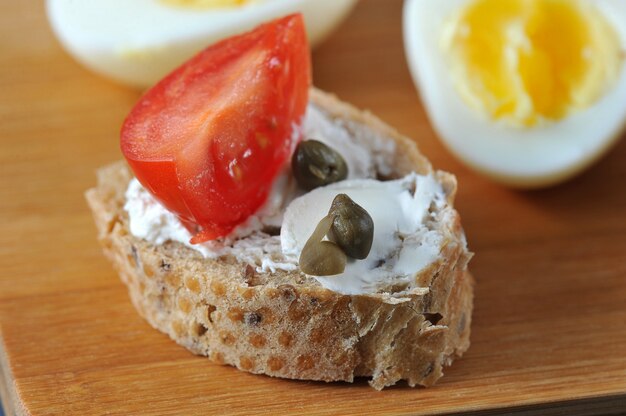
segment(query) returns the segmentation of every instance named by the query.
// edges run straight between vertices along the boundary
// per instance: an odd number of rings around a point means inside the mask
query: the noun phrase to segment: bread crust
[[[466,249],[458,212],[450,208],[439,225],[445,241],[439,260],[416,278],[424,289],[400,296],[389,293],[347,296],[325,289],[316,281],[298,272],[277,271],[273,276],[261,276],[255,268],[231,258],[207,259],[181,244],[170,242],[157,246],[130,234],[127,214],[124,210],[124,193],[132,176],[125,163],[119,162],[98,170],[98,186],[87,191],[86,198],[92,210],[103,250],[127,286],[134,306],[149,323],[194,353],[207,356],[216,363],[233,365],[241,370],[284,378],[352,382],[355,377],[369,377],[371,386],[379,390],[405,379],[410,386],[430,386],[441,377],[443,368],[465,352],[469,345],[474,282],[466,267],[471,255]],[[430,164],[418,150],[414,142],[404,137],[369,113],[360,111],[330,95],[312,88],[311,101],[332,117],[359,124],[395,142],[394,169],[398,176],[414,171],[424,174],[433,172]],[[451,174],[436,172],[451,206],[456,192],[456,180]]]

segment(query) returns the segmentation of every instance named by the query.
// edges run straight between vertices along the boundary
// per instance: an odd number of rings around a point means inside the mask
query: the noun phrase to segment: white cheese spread
[[[289,259],[282,255],[280,240],[280,236],[272,236],[262,231],[265,226],[275,226],[275,221],[279,217],[279,227],[282,220],[282,214],[285,208],[283,204],[289,203],[279,195],[289,195],[291,175],[283,174],[275,183],[268,201],[258,213],[252,216],[243,224],[239,226],[225,239],[210,241],[200,244],[193,244],[189,242],[192,236],[176,216],[164,207],[141,185],[137,179],[132,179],[126,191],[126,202],[124,208],[128,213],[130,231],[132,235],[158,245],[170,241],[179,242],[195,250],[207,258],[216,258],[228,255],[232,255],[244,262],[258,266],[260,270],[274,272],[278,269],[290,271],[297,269],[297,259]]]
[[[296,199],[286,208],[281,233],[281,244],[284,255],[298,258],[305,244],[322,218],[327,215],[333,199],[340,193],[346,194],[369,213],[374,222],[374,239],[369,255],[363,260],[349,260],[344,272],[338,275],[321,277],[313,276],[326,288],[345,294],[373,293],[393,285],[404,285],[408,290],[415,281],[414,276],[437,259],[442,242],[441,235],[425,226],[431,214],[431,205],[441,210],[445,203],[445,195],[438,182],[431,176],[418,175],[414,173],[398,180],[382,182],[370,179],[347,180],[316,189]]]
[[[325,144],[341,154],[345,161],[348,169],[348,179],[368,178],[376,176],[376,167],[373,162],[372,157],[372,153],[369,148],[357,142],[348,131],[335,123],[331,120],[323,113],[309,105],[305,118],[304,129],[304,138],[317,140]]]

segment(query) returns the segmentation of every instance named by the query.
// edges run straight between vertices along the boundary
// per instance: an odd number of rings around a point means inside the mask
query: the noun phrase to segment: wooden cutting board
[[[0,314],[2,401],[9,414],[60,415],[113,414],[343,414],[417,414],[457,412],[547,414],[609,414],[626,410],[626,140],[588,173],[564,185],[544,191],[525,192],[509,190],[481,178],[455,161],[436,139],[411,82],[404,59],[401,35],[401,1],[363,0],[343,27],[314,53],[314,83],[361,107],[368,108],[416,140],[435,166],[455,173],[461,182],[457,202],[475,259],[470,264],[477,279],[472,345],[467,354],[448,369],[438,385],[430,389],[397,387],[376,393],[363,380],[353,384],[286,381],[247,374],[192,355],[141,320],[132,307],[124,287],[101,254],[83,192],[95,183],[94,169],[119,158],[118,128],[139,93],[91,74],[71,60],[61,49],[47,26],[42,1],[0,1]]]

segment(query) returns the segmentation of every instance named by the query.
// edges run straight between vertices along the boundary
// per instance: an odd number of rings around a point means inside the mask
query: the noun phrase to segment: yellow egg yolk
[[[618,77],[622,63],[620,41],[612,26],[596,7],[588,2],[577,0],[476,0],[469,3],[450,23],[445,33],[444,46],[448,53],[455,84],[465,101],[496,119],[501,119],[518,126],[531,126],[546,120],[556,121],[565,117],[572,111],[587,107],[596,102]]]
[[[160,0],[161,3],[172,6],[199,9],[222,8],[237,7],[245,5],[254,2],[254,0]]]

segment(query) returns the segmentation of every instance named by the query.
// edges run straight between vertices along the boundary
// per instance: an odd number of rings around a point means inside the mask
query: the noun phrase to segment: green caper
[[[344,272],[347,260],[346,255],[335,243],[328,241],[322,241],[317,244],[310,246],[308,251],[303,250],[299,262],[301,270],[307,274],[317,276],[327,276],[340,274]]]
[[[330,241],[322,241],[332,226],[333,222],[333,218],[329,216],[325,216],[320,222],[311,236],[307,241],[301,253],[299,260],[300,269],[307,274],[317,276],[327,276],[341,274],[345,269],[347,260],[346,255],[339,246]]]
[[[366,210],[356,203],[347,194],[338,194],[333,201],[328,215],[333,218],[333,223],[328,233],[328,238],[335,243],[350,257],[357,259],[364,259],[368,256],[373,242],[374,228],[374,224],[372,218]]]
[[[306,190],[311,190],[315,188],[346,179],[348,171],[345,161],[341,155],[333,149],[321,142],[316,140],[306,140],[299,143],[292,157],[292,171],[300,187]]]

